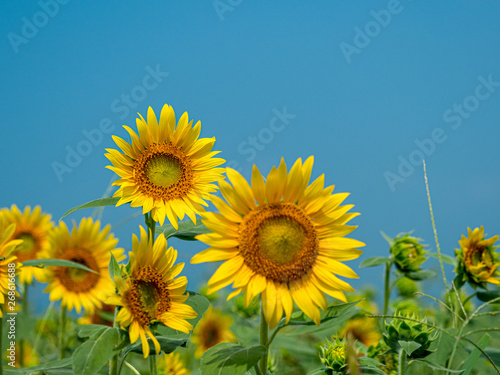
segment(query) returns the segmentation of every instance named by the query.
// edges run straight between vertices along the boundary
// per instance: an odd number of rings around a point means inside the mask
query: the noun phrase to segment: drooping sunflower
[[[219,151],[212,151],[216,138],[199,138],[201,127],[199,120],[193,127],[186,111],[180,118],[177,125],[173,108],[165,103],[158,122],[153,109],[149,107],[146,121],[140,114],[137,120],[138,135],[129,126],[124,126],[131,138],[131,144],[116,136],[112,137],[121,150],[108,149],[105,155],[113,165],[107,167],[122,177],[112,184],[120,187],[113,195],[121,198],[116,206],[130,202],[131,207],[142,207],[144,214],[150,212],[153,219],[163,225],[166,216],[174,227],[178,229],[178,217],[181,221],[186,214],[196,224],[196,215],[204,211],[203,205],[209,205],[204,201],[210,199],[211,195],[218,188],[212,183],[223,179],[223,168],[216,168],[226,161],[220,158],[213,158]]]
[[[79,314],[83,308],[90,313],[102,307],[102,303],[114,292],[114,284],[109,275],[108,267],[111,252],[118,262],[125,258],[122,248],[116,248],[118,241],[110,231],[110,225],[105,226],[101,231],[99,220],[95,222],[90,218],[83,218],[77,228],[75,221],[71,233],[64,222],[60,222],[59,226],[53,229],[50,239],[51,244],[48,251],[43,254],[43,258],[68,260],[82,264],[95,271],[95,273],[72,267],[48,267],[47,277],[42,281],[50,283],[44,291],[50,293],[49,299],[53,301],[61,300],[61,305],[71,311],[74,307]]]
[[[19,268],[21,264],[17,262],[17,258],[13,254],[15,247],[22,243],[22,240],[12,240],[12,236],[15,231],[16,226],[14,223],[7,225],[5,223],[2,216],[0,214],[0,318],[3,316],[1,307],[6,301],[7,297],[6,297],[11,289],[10,286],[15,285],[15,281],[10,277],[12,274],[12,269],[15,269],[14,273],[18,273]],[[17,290],[14,294],[18,297]],[[9,311],[13,311],[11,309],[9,305]],[[13,263],[15,267],[12,267]]]
[[[351,278],[359,277],[341,261],[356,259],[362,252],[354,248],[364,246],[363,242],[343,237],[357,228],[345,224],[358,213],[346,213],[353,205],[339,205],[349,195],[345,193],[331,195],[335,186],[324,187],[324,174],[309,185],[313,162],[312,156],[303,163],[299,158],[289,172],[283,159],[278,168],[274,166],[265,180],[254,164],[251,185],[235,170],[226,167],[226,173],[233,186],[225,181],[219,181],[219,188],[227,203],[218,197],[211,200],[221,213],[202,213],[203,223],[213,232],[197,236],[199,240],[212,247],[197,254],[191,259],[191,263],[225,261],[217,270],[208,282],[210,288],[209,293],[232,284],[235,289],[229,299],[245,290],[245,302],[246,306],[260,293],[265,317],[271,327],[275,327],[284,313],[289,321],[293,308],[293,302],[319,326],[320,320],[319,308],[325,310],[327,306],[325,293],[346,302],[344,291],[354,291],[352,287],[335,275]]]
[[[5,209],[1,212],[7,224],[16,223],[16,229],[11,238],[23,240],[21,244],[16,247],[15,254],[18,261],[21,262],[34,259],[38,259],[42,253],[48,250],[49,242],[49,235],[53,225],[50,214],[42,213],[40,206],[36,206],[31,212],[31,206],[26,206],[23,213],[18,208],[16,205],[12,205],[10,209]],[[18,281],[22,284],[26,283],[31,284],[34,276],[39,282],[43,277],[44,269],[36,267],[21,267]]]
[[[179,353],[173,352],[169,354],[165,354],[158,362],[157,368],[158,370],[158,375],[188,375],[191,373],[185,367],[185,365],[181,359]]]
[[[377,328],[375,320],[370,318],[364,317],[356,317],[349,320],[346,324],[343,330],[339,333],[339,337],[343,338],[347,336],[347,335],[351,335],[355,340],[359,341],[367,347],[369,347],[372,345],[377,345],[381,338],[382,337]]]
[[[484,228],[482,225],[481,228],[475,228],[473,231],[468,227],[468,237],[463,236],[459,242],[460,249],[456,249],[455,252],[458,259],[458,263],[456,269],[458,283],[462,284],[468,281],[473,287],[479,287],[486,288],[487,283],[500,285],[500,272],[498,268],[500,264],[499,255],[495,251],[498,247],[493,246],[499,238],[499,234],[487,239],[484,237]]]
[[[222,314],[220,311],[212,309],[211,305],[198,324],[193,333],[192,341],[196,346],[195,357],[200,358],[206,350],[222,342],[236,342],[236,338],[233,333],[229,329],[232,324],[232,320],[230,316]]]
[[[152,340],[156,350],[156,354],[160,354],[160,344],[151,331],[149,326],[155,323],[161,323],[173,329],[186,333],[194,328],[186,319],[196,318],[197,314],[192,307],[184,303],[188,297],[185,293],[188,279],[184,276],[176,278],[183,268],[185,263],[174,264],[177,258],[177,251],[171,247],[167,249],[167,242],[163,234],[159,235],[154,243],[150,240],[144,228],[140,226],[140,239],[134,234],[132,238],[132,250],[129,254],[129,272],[121,278],[115,276],[116,287],[118,294],[108,299],[108,303],[121,307],[117,316],[116,320],[124,330],[128,327],[130,342],[135,343],[140,337],[145,358],[149,356],[150,348],[146,335]],[[127,272],[125,268],[122,272]]]

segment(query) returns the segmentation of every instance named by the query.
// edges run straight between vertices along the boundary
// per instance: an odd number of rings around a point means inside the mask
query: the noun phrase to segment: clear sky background
[[[149,105],[158,113],[165,102],[173,106],[178,118],[185,110],[193,120],[202,122],[202,137],[217,137],[215,148],[249,179],[253,162],[266,174],[284,156],[289,166],[299,157],[315,156],[313,178],[325,173],[327,185],[336,184],[336,192],[351,192],[346,202],[362,214],[351,222],[360,226],[351,236],[367,243],[360,260],[348,262],[361,276],[352,283],[357,288],[367,284],[382,290],[381,269],[358,269],[358,262],[367,257],[387,255],[387,245],[378,232],[383,231],[391,236],[412,230],[435,250],[421,163],[424,148],[439,238],[443,252],[451,255],[466,227],[484,226],[488,235],[500,234],[500,165],[498,147],[500,132],[500,2],[491,0],[475,1],[282,1],[270,2],[258,0],[111,2],[69,0],[45,1],[2,1],[0,5],[0,127],[0,207],[39,205],[56,220],[71,207],[103,196],[115,174],[106,168],[105,148],[115,147],[111,134],[127,137],[123,124],[135,127],[136,112],[145,115]],[[130,250],[131,236],[143,222],[142,216],[114,229],[122,247]],[[102,221],[115,226],[139,210],[128,207],[107,207]],[[211,274],[212,266],[187,264],[185,271],[194,289]],[[172,240],[180,253],[179,260],[186,261],[204,245]],[[68,221],[91,215],[91,209],[73,214]],[[427,264],[437,270],[437,263],[431,259]],[[94,137],[92,145],[85,134]]]

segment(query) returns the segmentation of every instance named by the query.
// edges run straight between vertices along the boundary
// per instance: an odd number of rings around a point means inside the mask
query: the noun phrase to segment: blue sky
[[[105,168],[104,148],[115,147],[111,134],[127,137],[122,125],[135,126],[136,113],[146,114],[149,105],[159,112],[164,103],[171,104],[179,117],[186,110],[191,118],[202,121],[202,137],[216,137],[221,155],[248,178],[253,162],[266,174],[283,156],[290,166],[299,157],[315,156],[314,178],[325,172],[327,185],[336,184],[336,192],[351,192],[347,202],[362,214],[352,222],[359,226],[352,236],[367,243],[363,257],[386,255],[387,247],[379,232],[391,235],[412,230],[435,250],[420,159],[425,155],[441,248],[450,256],[467,227],[484,226],[489,235],[499,234],[500,187],[498,147],[500,119],[500,52],[499,3],[494,1],[364,1],[276,2],[237,0],[174,2],[88,2],[76,0],[43,0],[22,2],[3,2],[0,6],[0,77],[2,82],[0,157],[1,179],[0,206],[40,205],[57,220],[69,207],[103,196],[114,174]],[[122,247],[129,248],[131,235],[144,220],[140,217],[114,230]],[[138,211],[129,207],[108,208],[104,210],[103,221],[114,225]],[[210,266],[186,265],[186,274],[196,284],[210,274]],[[357,269],[358,261],[349,262],[362,278],[353,282],[356,288],[367,283],[382,270]],[[185,262],[204,245],[173,241]],[[78,220],[92,211],[82,211],[69,217]]]

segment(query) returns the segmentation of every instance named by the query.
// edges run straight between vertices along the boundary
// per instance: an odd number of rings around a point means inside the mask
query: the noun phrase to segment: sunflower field
[[[356,240],[356,216],[353,204],[345,204],[348,194],[334,192],[334,186],[325,186],[325,174],[311,180],[315,158],[280,161],[266,174],[256,164],[248,177],[229,167],[214,148],[215,138],[200,138],[201,123],[189,119],[187,112],[177,118],[172,107],[166,104],[157,113],[150,106],[145,117],[138,116],[135,127],[123,125],[129,136],[128,140],[112,135],[117,147],[105,149],[109,170],[117,176],[112,185],[119,187],[106,197],[71,208],[57,222],[39,206],[20,209],[15,204],[0,211],[0,247],[1,359],[0,374],[104,374],[223,375],[444,374],[500,374],[500,260],[497,251],[500,236],[488,233],[484,227],[470,228],[457,241],[454,257],[441,253],[428,180],[424,161],[425,188],[434,239],[417,239],[409,227],[393,237],[381,232],[387,243],[384,256],[372,257],[362,241]],[[127,238],[116,239],[109,225],[91,215],[69,225],[65,221],[77,210],[93,210],[122,205],[140,209],[145,221]],[[182,241],[199,241],[205,248],[190,258],[190,264],[217,263],[211,276],[198,286],[191,283],[175,248],[169,244],[173,238]],[[33,312],[31,293],[39,283],[51,302],[42,314]],[[363,280],[367,267],[377,267],[378,279]],[[431,294],[424,292],[423,284],[430,279],[440,292]],[[367,287],[356,290],[345,280],[361,278]],[[432,270],[425,264],[430,257],[438,259],[440,270]],[[348,260],[362,259],[358,270],[348,266]]]

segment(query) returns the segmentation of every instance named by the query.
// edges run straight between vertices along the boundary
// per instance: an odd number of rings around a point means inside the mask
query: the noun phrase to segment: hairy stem
[[[406,354],[403,349],[400,349],[399,352],[399,363],[398,375],[403,375],[405,374],[406,366]]]
[[[150,368],[150,375],[157,375],[157,370],[156,355],[151,355],[149,356]]]
[[[63,359],[65,354],[65,342],[64,338],[65,334],[66,318],[66,308],[62,306],[61,307],[60,323],[59,342],[59,347],[60,351],[59,355],[60,359]]]
[[[384,288],[384,300],[383,311],[383,315],[387,315],[390,296],[391,292],[390,283],[390,272],[392,264],[392,260],[391,262],[385,264]]]
[[[265,374],[267,373],[267,369],[268,353],[269,349],[268,348],[268,325],[265,319],[262,301],[261,302],[261,310],[260,333],[260,344],[266,347],[266,352],[262,357],[260,363],[260,368],[262,373]]]
[[[109,375],[117,375],[119,374],[118,367],[118,353],[112,357],[112,358],[110,362],[109,373]],[[115,312],[114,316],[113,327],[118,327],[118,323],[117,323],[116,319],[118,312],[118,307],[115,307]]]

